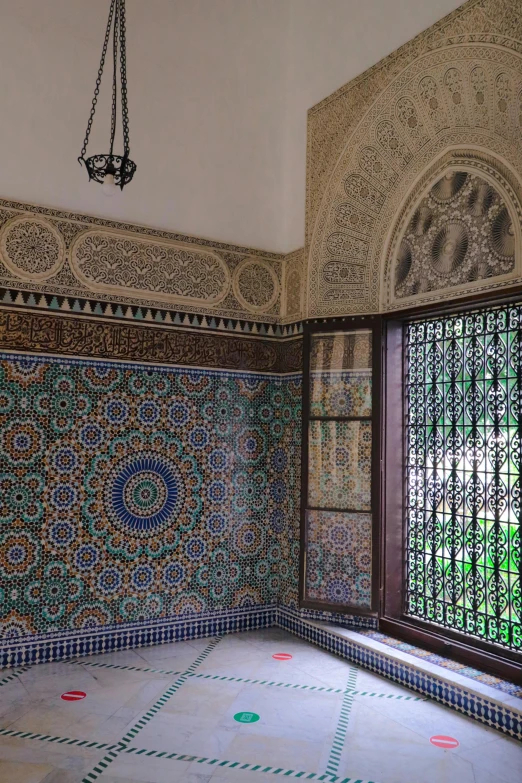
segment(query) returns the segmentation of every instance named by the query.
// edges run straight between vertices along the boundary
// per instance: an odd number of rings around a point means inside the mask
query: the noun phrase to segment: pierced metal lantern
[[[125,0],[110,0],[109,15],[91,110],[79,162],[84,164],[89,175],[89,180],[93,180],[103,185],[105,193],[109,194],[118,187],[122,188],[131,181],[136,170],[136,164],[130,159],[128,103],[127,98]],[[113,69],[110,144],[109,152],[85,157],[97,104],[107,51],[112,36]],[[121,113],[123,136],[123,155],[114,154],[114,144],[117,120],[118,88],[118,58],[119,62]]]

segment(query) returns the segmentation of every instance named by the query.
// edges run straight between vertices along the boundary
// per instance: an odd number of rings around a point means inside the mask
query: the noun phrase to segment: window
[[[522,445],[522,305],[513,305],[408,323],[404,335],[406,426],[406,525],[404,614],[514,651],[522,650],[521,542],[520,475]]]
[[[379,452],[374,443],[379,427],[374,424],[376,408],[374,401],[375,341],[380,335],[367,326],[344,331],[334,324],[327,329],[322,325],[309,327],[304,353],[307,358],[304,413],[303,554],[301,573],[301,597],[303,606],[368,614],[376,611],[378,569],[377,548],[374,539],[377,517],[374,472]]]

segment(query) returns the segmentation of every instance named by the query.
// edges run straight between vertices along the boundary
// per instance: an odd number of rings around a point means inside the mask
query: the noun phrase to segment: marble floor
[[[38,665],[16,675],[10,669],[0,672],[0,783],[150,783],[205,782],[264,783],[276,777],[366,783],[522,783],[522,745],[486,727],[317,648],[279,629],[271,629],[90,657],[76,662]],[[430,737],[449,736],[459,744],[446,750],[431,743]],[[75,690],[86,697],[63,700],[63,694]],[[274,658],[279,652],[293,657],[284,660]]]

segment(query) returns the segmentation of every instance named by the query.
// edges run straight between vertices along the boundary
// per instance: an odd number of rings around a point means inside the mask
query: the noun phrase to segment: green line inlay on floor
[[[333,775],[337,775],[348,728],[350,713],[352,708],[357,675],[358,670],[354,667],[350,667],[350,673],[348,677],[347,685],[343,697],[343,701],[339,718],[330,754],[327,765],[327,772]]]
[[[246,684],[281,687],[290,689],[307,690],[315,693],[319,692],[341,694],[349,691],[353,696],[359,696],[394,699],[407,701],[411,700],[415,701],[426,700],[424,697],[359,690],[351,688],[336,688],[325,686],[308,685],[238,677],[233,677],[216,674],[191,673],[186,675],[190,677],[232,682],[241,682]],[[115,669],[174,676],[182,675],[181,671],[166,670],[108,663],[77,661],[69,661],[70,664],[94,667]]]

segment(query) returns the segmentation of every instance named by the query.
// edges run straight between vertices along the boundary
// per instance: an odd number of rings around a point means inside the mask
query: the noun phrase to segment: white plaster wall
[[[284,252],[300,247],[304,240],[306,113],[308,108],[460,4],[457,0],[127,0],[129,101],[132,157],[139,167],[134,182],[118,196],[108,200],[77,163],[92,97],[110,0],[0,0],[0,196],[122,219],[204,237]],[[109,77],[108,71],[88,152],[105,151],[108,139]]]
[[[287,0],[127,0],[128,63],[131,157],[139,166],[133,182],[119,195],[108,200],[77,163],[89,114],[110,0],[0,0],[0,195],[112,218],[120,218],[186,233],[266,249],[281,245],[284,87]],[[105,75],[106,91],[101,96],[88,152],[107,151],[108,141],[111,69]]]

